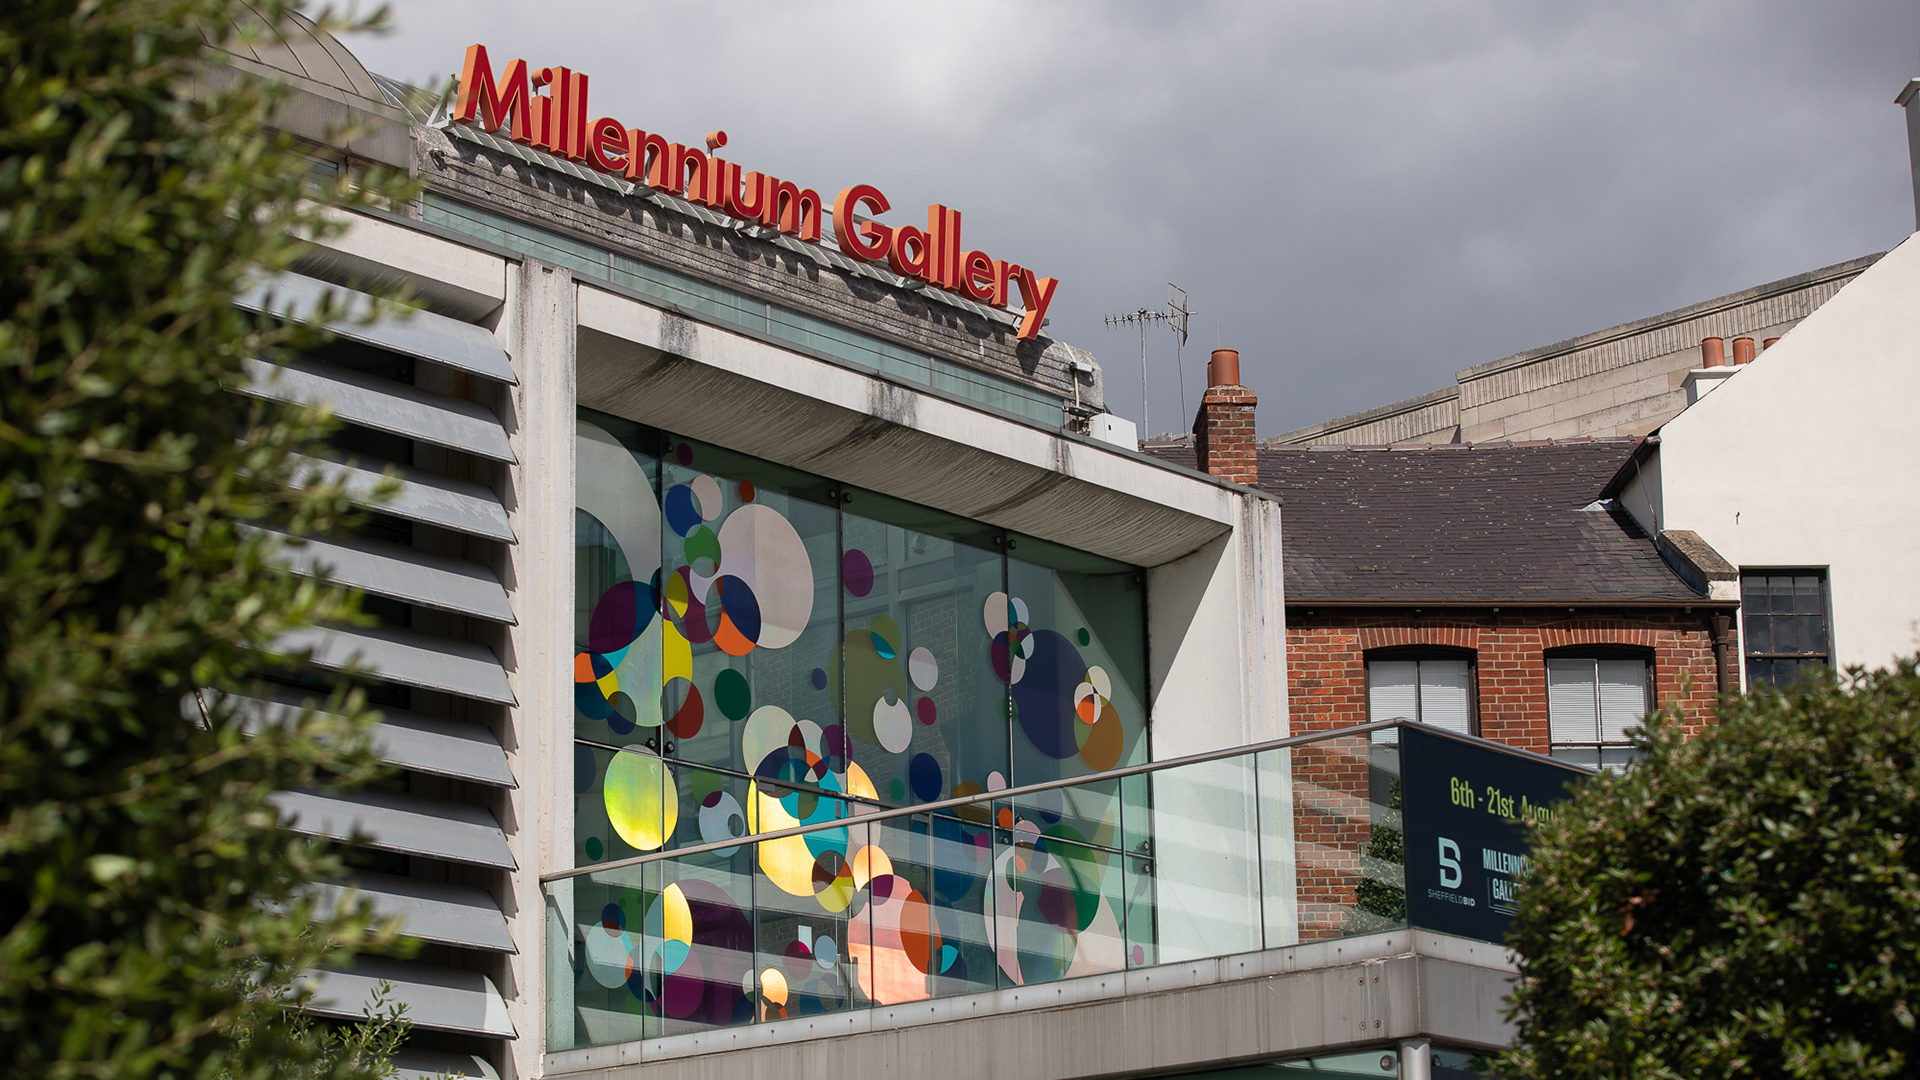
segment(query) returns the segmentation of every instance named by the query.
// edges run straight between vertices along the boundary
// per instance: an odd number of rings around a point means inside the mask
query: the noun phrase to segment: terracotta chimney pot
[[[1710,336],[1701,340],[1701,347],[1703,362],[1703,367],[1711,368],[1725,366],[1725,359],[1723,349],[1723,338]]]
[[[1754,340],[1750,337],[1741,337],[1733,339],[1733,363],[1737,366],[1749,363],[1753,360],[1755,353]]]

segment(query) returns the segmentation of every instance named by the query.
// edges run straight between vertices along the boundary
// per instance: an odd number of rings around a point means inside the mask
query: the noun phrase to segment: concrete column
[[[518,463],[502,496],[518,542],[508,550],[502,576],[518,621],[510,630],[504,663],[517,701],[503,741],[518,786],[508,794],[508,812],[502,820],[518,867],[503,902],[516,949],[502,987],[518,1037],[510,1046],[510,1064],[516,1077],[538,1076],[545,1039],[543,1000],[546,917],[538,875],[572,865],[570,714],[573,587],[576,379],[576,290],[568,271],[530,260],[508,272],[508,297],[499,331],[520,382],[507,397],[504,419]]]

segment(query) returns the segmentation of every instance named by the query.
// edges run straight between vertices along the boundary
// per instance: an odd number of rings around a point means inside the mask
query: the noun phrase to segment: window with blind
[[[1742,572],[1742,625],[1747,686],[1768,685],[1785,686],[1798,680],[1805,670],[1830,664],[1827,578],[1824,569],[1795,569]]]
[[[1432,655],[1396,652],[1369,655],[1367,662],[1369,721],[1400,719],[1413,720],[1465,734],[1476,733],[1471,654]]]
[[[1552,756],[1592,768],[1621,769],[1639,757],[1626,735],[1627,729],[1639,725],[1651,708],[1648,662],[1645,658],[1615,654],[1556,656],[1546,659],[1548,702]]]

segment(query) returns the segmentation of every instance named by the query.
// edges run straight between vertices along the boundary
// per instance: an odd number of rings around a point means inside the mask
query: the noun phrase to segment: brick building
[[[1731,617],[1736,608],[1732,569],[1692,533],[1649,534],[1603,493],[1643,440],[1626,437],[1385,447],[1259,448],[1237,434],[1251,425],[1252,395],[1237,384],[1237,357],[1219,357],[1210,368],[1210,387],[1189,443],[1148,446],[1149,452],[1241,480],[1283,499],[1284,598],[1291,728],[1300,733],[1404,716],[1587,765],[1619,765],[1629,756],[1625,731],[1651,710],[1678,700],[1691,727],[1711,722],[1718,693],[1738,687]]]

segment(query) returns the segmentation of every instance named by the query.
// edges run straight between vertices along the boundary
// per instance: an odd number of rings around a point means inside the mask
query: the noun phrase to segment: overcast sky
[[[423,83],[452,74],[468,45],[590,74],[592,110],[692,145],[715,127],[729,132],[728,159],[832,194],[850,183],[875,183],[896,207],[884,220],[911,224],[931,201],[963,210],[967,243],[1060,279],[1049,333],[1099,355],[1114,411],[1141,417],[1139,342],[1134,331],[1103,326],[1103,313],[1164,305],[1170,280],[1186,288],[1197,313],[1185,358],[1184,407],[1171,333],[1156,326],[1147,338],[1152,431],[1185,429],[1214,344],[1241,349],[1243,381],[1260,395],[1259,433],[1268,435],[1452,384],[1456,369],[1894,246],[1915,227],[1904,118],[1892,98],[1920,68],[1920,3],[1882,2],[1519,3],[1040,2],[898,3],[393,0],[394,32],[346,42],[376,72]]]

